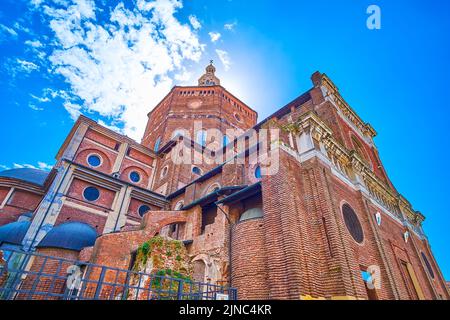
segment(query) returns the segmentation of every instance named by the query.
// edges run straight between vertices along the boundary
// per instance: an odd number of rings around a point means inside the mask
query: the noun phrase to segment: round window
[[[88,159],[88,164],[93,167],[97,167],[101,165],[101,157],[97,155],[93,154],[94,155],[89,155],[87,161]]]
[[[142,217],[149,211],[152,209],[147,205],[141,205],[138,210],[138,214]]]
[[[199,175],[203,174],[202,173],[201,169],[198,167],[193,167],[192,170],[193,173]]]
[[[238,115],[240,114],[234,113],[234,116],[238,122],[241,122],[241,117]]]
[[[426,256],[422,251],[421,254],[421,255],[424,262],[428,271],[429,275],[434,279],[435,276],[433,270],[429,261]]]
[[[140,181],[140,176],[138,172],[134,171],[132,171],[129,176],[129,177],[131,181],[136,183]]]
[[[92,202],[98,200],[100,193],[98,189],[94,187],[91,186],[84,189],[83,195],[86,200]]]
[[[356,242],[361,244],[362,243],[364,239],[363,230],[357,215],[356,214],[352,208],[348,204],[344,204],[342,207],[342,211],[345,224],[349,232],[353,238]]]

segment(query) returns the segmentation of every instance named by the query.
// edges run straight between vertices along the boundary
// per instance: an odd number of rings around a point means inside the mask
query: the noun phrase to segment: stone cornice
[[[404,217],[414,226],[420,226],[425,218],[420,212],[413,210],[412,206],[404,197],[393,190],[374,173],[367,162],[362,159],[358,154],[342,145],[333,137],[331,129],[313,112],[309,112],[302,115],[294,122],[284,126],[283,128],[296,134],[304,132],[309,132],[316,141],[324,146],[327,156],[330,160],[338,169],[352,180],[354,180],[356,175],[360,176],[372,197],[377,201],[381,203],[391,212],[395,213],[399,218]]]
[[[363,135],[368,137],[372,139],[378,134],[373,127],[369,123],[365,123],[356,113],[350,106],[343,98],[340,94],[338,89],[331,80],[326,74],[321,74],[321,81],[322,91],[324,92],[324,96],[330,98],[337,106],[345,117],[356,126]]]
[[[45,188],[37,185],[13,178],[1,177],[0,180],[0,186],[14,188],[26,191],[40,195],[44,195],[45,193]]]
[[[65,149],[70,142],[78,127],[82,124],[88,125],[88,128],[101,134],[107,137],[122,143],[127,143],[133,148],[139,151],[144,154],[154,158],[156,157],[154,151],[146,147],[132,139],[126,136],[120,134],[99,124],[95,121],[82,115],[77,119],[77,120],[58,152],[55,159],[59,160],[62,156]]]

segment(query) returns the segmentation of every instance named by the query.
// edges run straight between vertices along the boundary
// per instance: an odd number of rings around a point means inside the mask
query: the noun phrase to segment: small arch
[[[182,200],[180,201],[178,201],[174,207],[174,210],[177,211],[181,210],[182,209],[184,205],[184,201]]]
[[[111,161],[109,157],[106,153],[101,150],[93,148],[89,148],[79,152],[79,153],[76,157],[75,161],[77,162],[84,163],[89,167],[97,169],[104,169],[108,170],[111,166]],[[100,165],[93,167],[89,162],[89,157],[95,155],[99,157],[100,157],[101,161]]]
[[[206,276],[206,263],[204,260],[200,259],[198,260],[193,261],[193,277],[194,281],[199,282],[205,282]]]
[[[209,194],[216,191],[220,190],[221,187],[219,183],[213,183],[213,184],[209,186],[206,190],[205,195]]]
[[[161,171],[161,173],[160,178],[162,179],[166,177],[168,172],[168,166],[166,165]]]

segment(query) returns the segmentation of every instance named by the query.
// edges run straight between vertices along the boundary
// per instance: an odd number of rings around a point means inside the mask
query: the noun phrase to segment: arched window
[[[185,131],[182,129],[178,129],[174,131],[172,135],[172,139],[178,136],[185,136]]]
[[[205,130],[198,130],[196,136],[196,142],[201,145],[203,146],[207,146],[206,145],[207,134]]]
[[[226,135],[224,135],[223,138],[223,147],[227,146],[229,143],[229,137]]]
[[[257,166],[255,170],[255,174],[254,172],[255,178],[260,179],[262,178],[261,171],[261,167],[259,166]]]
[[[147,205],[143,204],[145,205],[141,205],[138,210],[138,214],[142,217],[149,211],[152,209]]]
[[[352,208],[348,204],[344,204],[342,207],[342,212],[345,224],[350,234],[356,242],[361,244],[362,243],[364,239],[363,230],[357,215],[356,214]]]
[[[179,201],[179,203],[178,201],[174,208],[175,211],[181,210],[184,205],[184,202],[183,201]]]
[[[194,281],[201,282],[205,282],[206,265],[204,261],[202,260],[197,260],[193,262],[193,277]]]
[[[263,211],[261,208],[255,207],[257,208],[253,208],[249,209],[243,213],[240,217],[239,222],[242,222],[247,220],[259,218],[263,218]]]
[[[192,172],[197,175],[201,175],[202,173],[202,172],[200,168],[195,166],[195,167],[192,168]]]
[[[87,160],[88,164],[92,167],[98,167],[100,166],[102,162],[102,158],[98,155],[96,154],[92,154],[90,155],[89,155]]]
[[[214,183],[208,187],[205,192],[204,195],[208,195],[209,194],[217,191],[220,190],[221,187],[219,183]]]
[[[161,178],[163,178],[167,176],[168,170],[168,166],[166,166],[162,169],[161,174]]]
[[[98,200],[98,199],[100,195],[100,191],[95,187],[90,186],[90,187],[85,188],[83,192],[83,195],[86,200],[90,202],[94,202],[94,201]]]
[[[429,261],[426,256],[422,251],[421,254],[421,255],[426,267],[428,272],[431,277],[432,278],[434,279],[435,277],[434,272]]]
[[[161,143],[161,137],[158,137],[155,143],[154,150],[156,152],[158,151]]]

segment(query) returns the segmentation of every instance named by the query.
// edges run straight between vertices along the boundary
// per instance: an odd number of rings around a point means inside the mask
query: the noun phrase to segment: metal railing
[[[3,259],[0,259],[0,300],[211,300],[222,299],[237,300],[237,290],[226,286],[190,281],[175,273],[171,276],[162,276],[129,270],[121,269],[40,254],[4,249],[0,249],[3,253]]]

